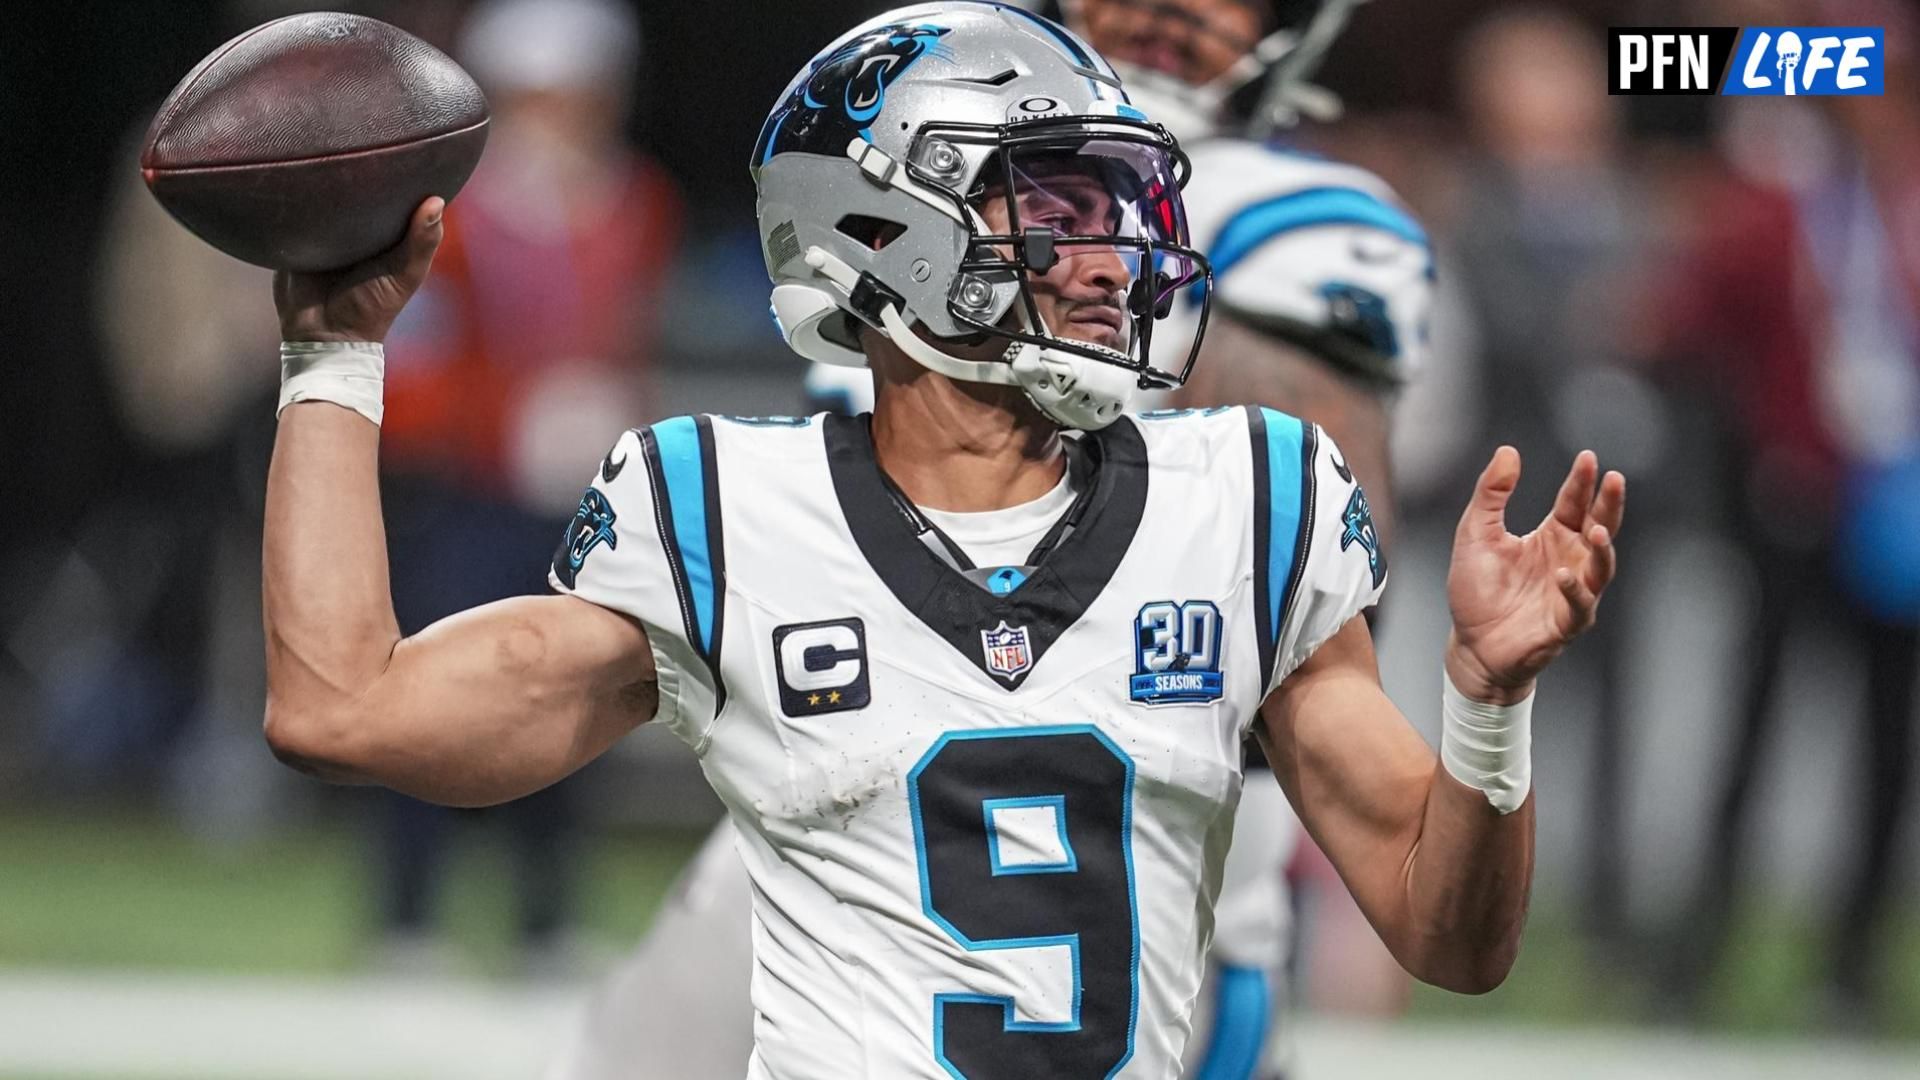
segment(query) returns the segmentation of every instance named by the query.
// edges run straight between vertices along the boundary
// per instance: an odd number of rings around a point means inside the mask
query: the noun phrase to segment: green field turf
[[[0,966],[67,966],[306,974],[349,971],[369,961],[375,893],[365,835],[345,825],[277,833],[267,840],[236,849],[210,847],[157,818],[112,815],[56,819],[15,814],[0,820]],[[1668,1022],[1630,958],[1595,956],[1559,915],[1553,896],[1539,896],[1515,973],[1500,990],[1472,999],[1422,987],[1413,1000],[1418,1016],[1564,1025]],[[1806,1034],[1826,1019],[1808,987],[1818,970],[1819,940],[1810,925],[1772,910],[1755,910],[1745,919],[1732,954],[1705,1005],[1705,1020],[1714,1028],[1756,1034]],[[683,833],[622,833],[597,837],[586,848],[578,905],[581,931],[611,951],[635,941],[700,837]],[[449,939],[478,974],[505,977],[514,971],[512,904],[504,853],[483,830],[457,831],[443,915]],[[1920,1039],[1920,909],[1909,909],[1899,922],[1887,961],[1897,981],[1872,1029],[1895,1038]]]
[[[376,923],[374,865],[366,834],[345,827],[291,831],[240,848],[210,847],[172,826],[150,818],[102,817],[55,819],[0,816],[0,965],[152,967],[234,972],[319,973],[350,970],[363,963]],[[701,836],[681,833],[601,836],[587,846],[577,899],[582,928],[612,946],[633,941],[646,926],[678,868],[693,854]],[[442,914],[448,937],[482,974],[507,974],[513,968],[512,911],[506,855],[487,830],[456,829]]]

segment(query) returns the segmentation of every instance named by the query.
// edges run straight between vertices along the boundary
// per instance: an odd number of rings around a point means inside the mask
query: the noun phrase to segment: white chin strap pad
[[[1119,366],[1028,343],[1020,343],[1009,349],[1008,361],[1016,382],[1045,415],[1066,427],[1082,430],[1097,430],[1110,424],[1120,416],[1136,387],[1135,373]]]
[[[1136,385],[1136,376],[1124,367],[1028,343],[1016,343],[1009,348],[1003,360],[977,361],[951,356],[915,334],[905,316],[890,304],[879,310],[883,332],[908,356],[931,371],[962,381],[1019,386],[1045,415],[1068,428],[1094,431],[1112,423],[1124,409]],[[806,263],[848,294],[858,283],[858,274],[840,259],[816,246],[806,252]]]

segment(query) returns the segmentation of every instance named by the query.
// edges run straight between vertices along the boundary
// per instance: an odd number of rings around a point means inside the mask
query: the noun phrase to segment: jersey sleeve
[[[1255,595],[1259,610],[1264,693],[1269,693],[1351,618],[1376,603],[1385,585],[1388,564],[1374,528],[1367,499],[1332,440],[1318,427],[1270,408],[1249,408],[1254,466]]]
[[[548,579],[553,588],[637,619],[646,630],[658,673],[660,703],[656,719],[699,750],[724,699],[719,670],[720,613],[724,588],[712,436],[704,418],[681,417],[622,434],[593,475],[554,555]]]

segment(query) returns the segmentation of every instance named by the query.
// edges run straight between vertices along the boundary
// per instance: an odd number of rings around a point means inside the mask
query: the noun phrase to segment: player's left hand
[[[1483,473],[1457,529],[1447,584],[1453,627],[1446,660],[1448,674],[1465,697],[1479,701],[1511,703],[1531,692],[1535,677],[1577,636],[1593,624],[1600,597],[1616,572],[1615,539],[1624,513],[1625,477],[1615,470],[1601,476],[1597,456],[1589,450],[1577,455],[1547,518],[1523,537],[1507,531],[1504,511],[1520,477],[1521,459],[1514,447],[1501,446]]]

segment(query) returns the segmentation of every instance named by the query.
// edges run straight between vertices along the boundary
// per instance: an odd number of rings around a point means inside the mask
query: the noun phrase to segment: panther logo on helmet
[[[794,151],[839,154],[851,138],[861,137],[882,108],[888,87],[921,57],[937,49],[938,39],[949,32],[949,27],[897,24],[879,28],[821,58],[809,77],[768,120],[756,145],[755,161],[763,161],[779,152]]]

